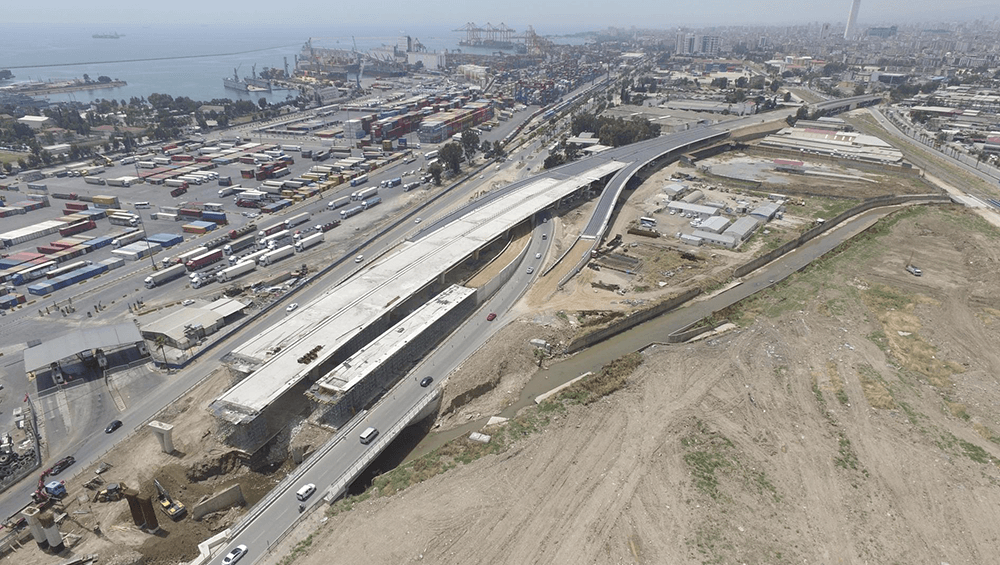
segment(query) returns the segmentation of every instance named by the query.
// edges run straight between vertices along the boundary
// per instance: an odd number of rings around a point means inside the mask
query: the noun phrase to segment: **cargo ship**
[[[243,78],[242,81],[238,76],[238,68],[234,70],[234,74],[232,78],[224,77],[223,82],[225,88],[245,92],[271,92],[271,84],[269,80],[257,77],[254,65],[252,76]]]
[[[98,33],[91,36],[95,39],[118,39],[125,36],[124,34],[121,35],[116,32],[108,34],[107,33],[103,34]]]

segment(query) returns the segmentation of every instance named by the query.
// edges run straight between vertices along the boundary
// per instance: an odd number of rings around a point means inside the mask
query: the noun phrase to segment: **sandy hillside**
[[[623,388],[586,405],[567,399],[522,413],[523,420],[491,432],[508,440],[510,447],[466,464],[452,451],[453,468],[390,496],[383,491],[401,476],[388,474],[380,492],[357,498],[352,509],[325,519],[317,512],[271,557],[308,565],[336,562],[401,563],[925,563],[974,564],[994,562],[1000,519],[1000,394],[995,377],[1000,367],[995,345],[1000,337],[997,233],[974,215],[956,209],[924,208],[901,213],[846,249],[729,314],[742,328],[721,337],[692,344],[649,349]],[[911,253],[925,276],[916,278],[902,270]],[[310,547],[292,546],[312,532]],[[420,463],[393,472],[420,473]]]

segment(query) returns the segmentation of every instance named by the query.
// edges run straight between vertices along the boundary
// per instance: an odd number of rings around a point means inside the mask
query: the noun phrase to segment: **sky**
[[[6,23],[57,23],[107,27],[113,24],[133,25],[182,24],[197,21],[244,27],[254,27],[268,23],[288,25],[317,24],[339,27],[350,26],[377,27],[381,22],[389,27],[412,26],[443,29],[456,28],[470,21],[480,24],[504,22],[515,27],[531,24],[540,34],[603,29],[609,26],[667,29],[679,26],[697,26],[759,24],[783,25],[813,22],[846,22],[851,0],[804,1],[784,0],[634,0],[627,2],[564,0],[509,0],[489,3],[466,0],[382,0],[376,4],[322,0],[297,0],[287,3],[264,0],[173,0],[167,2],[146,2],[134,0],[48,0],[40,5],[29,2],[8,2],[1,12]],[[876,25],[896,23],[962,21],[1000,16],[1000,2],[987,0],[862,0],[859,22]]]

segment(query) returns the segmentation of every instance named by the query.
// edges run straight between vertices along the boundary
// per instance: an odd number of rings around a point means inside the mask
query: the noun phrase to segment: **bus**
[[[424,158],[429,161],[434,159],[438,156],[439,152],[437,150],[433,150],[426,153],[425,152]]]
[[[655,219],[650,217],[640,217],[639,220],[641,225],[645,227],[655,227],[657,223]]]

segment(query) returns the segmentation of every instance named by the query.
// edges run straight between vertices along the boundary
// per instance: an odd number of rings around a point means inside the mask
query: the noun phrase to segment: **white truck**
[[[258,260],[259,266],[266,267],[275,263],[294,254],[294,247],[291,245],[286,245],[262,255]]]
[[[331,210],[344,206],[348,205],[351,201],[351,196],[345,196],[333,200],[328,203],[327,208]]]
[[[324,233],[320,232],[304,238],[295,243],[295,248],[297,252],[301,252],[324,241],[325,240]]]
[[[285,220],[285,225],[286,229],[290,228],[297,225],[307,222],[311,219],[311,214],[308,212],[304,212]]]
[[[138,226],[138,219],[135,215],[122,213],[118,214],[114,214],[109,217],[109,222],[113,225],[118,225],[132,227]]]
[[[186,273],[186,267],[182,264],[177,264],[152,274],[144,279],[145,288],[151,289],[182,276]]]
[[[222,270],[217,273],[216,278],[220,283],[228,282],[242,275],[252,271],[257,267],[256,263],[252,261],[243,261],[234,266]]]

